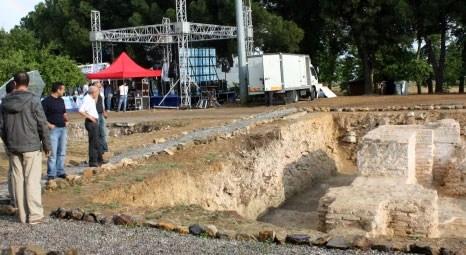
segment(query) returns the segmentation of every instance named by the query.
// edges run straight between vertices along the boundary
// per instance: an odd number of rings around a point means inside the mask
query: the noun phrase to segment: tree
[[[41,47],[31,32],[25,29],[15,28],[9,34],[4,31],[0,31],[0,48],[3,48],[0,52],[0,81],[8,80],[15,72],[22,71],[38,70],[41,74],[46,84],[45,92],[49,91],[52,82],[58,81],[62,81],[68,86],[73,87],[81,85],[85,82],[85,78],[79,69],[76,63],[67,56],[57,56],[52,53],[51,47]]]
[[[313,64],[325,69],[331,67],[332,63],[321,63],[321,61],[325,61],[328,59],[323,57],[322,51],[327,51],[329,54],[332,50],[326,47],[326,35],[332,35],[329,33],[329,28],[322,13],[321,0],[308,0],[304,1],[300,0],[263,0],[264,6],[271,12],[281,16],[283,19],[295,22],[304,32],[303,40],[299,44],[300,52],[309,54],[313,62]]]
[[[256,45],[266,52],[299,52],[300,48],[299,45],[304,36],[304,31],[293,22],[285,20],[281,17],[266,10],[264,6],[258,3],[253,3],[253,20],[255,32],[255,41]]]
[[[464,89],[466,73],[466,5],[461,1],[457,1],[455,5],[452,9],[452,16],[454,20],[454,25],[452,31],[452,33],[456,39],[455,43],[461,53],[460,52],[461,58],[461,66],[459,76],[459,93],[464,93]]]
[[[444,93],[444,88],[447,46],[448,38],[452,27],[451,26],[454,21],[454,13],[458,10],[464,10],[464,5],[461,1],[449,0],[440,1],[428,0],[410,0],[410,4],[413,8],[414,15],[416,18],[415,26],[418,39],[423,38],[426,44],[425,48],[428,56],[428,60],[432,67],[434,79],[435,79],[435,93]],[[433,93],[432,88],[430,88],[428,92]]]
[[[409,9],[405,1],[401,0],[387,0],[389,1],[377,0],[370,1],[358,0],[349,1],[343,0],[332,0],[328,1],[322,1],[323,12],[328,21],[331,22],[342,31],[348,31],[347,35],[349,40],[356,46],[358,54],[363,66],[365,85],[365,93],[369,94],[373,93],[375,64],[377,51],[385,45],[392,45],[404,42],[410,38],[411,32],[408,25]]]

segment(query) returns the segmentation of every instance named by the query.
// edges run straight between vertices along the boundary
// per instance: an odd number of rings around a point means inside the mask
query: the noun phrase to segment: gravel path
[[[78,250],[79,254],[322,254],[326,255],[351,254],[389,254],[375,251],[364,252],[360,251],[345,251],[321,249],[315,247],[293,246],[279,246],[256,242],[242,242],[200,238],[192,236],[181,236],[174,233],[160,231],[156,229],[142,228],[128,228],[111,225],[101,226],[103,225],[78,222],[50,220],[46,223],[34,226],[24,225],[14,222],[12,217],[0,217],[0,249],[5,249],[11,245],[38,245],[49,251],[63,251],[73,248]]]
[[[250,118],[238,120],[224,126],[205,128],[191,132],[176,139],[172,139],[160,144],[152,144],[143,148],[139,148],[127,151],[120,154],[116,155],[109,159],[110,163],[117,163],[126,158],[137,160],[142,158],[146,155],[150,155],[153,153],[161,152],[166,149],[174,147],[181,143],[188,143],[197,140],[202,140],[217,135],[232,133],[232,132],[243,129],[252,124],[262,121],[284,117],[297,112],[297,108],[287,108],[263,113],[254,115]],[[84,166],[76,167],[67,168],[66,171],[69,174],[80,174],[88,167]],[[0,198],[8,196],[7,184],[5,183],[0,183]],[[42,185],[46,184],[44,179]]]
[[[146,147],[132,150],[125,152],[110,159],[110,163],[116,163],[125,158],[136,159],[142,158],[145,155],[160,152],[166,149],[174,147],[181,143],[187,143],[192,141],[205,139],[213,136],[231,133],[235,131],[243,129],[252,124],[262,121],[284,117],[297,112],[297,108],[289,108],[270,112],[257,114],[250,118],[235,121],[224,126],[205,128],[191,132],[177,139],[169,140],[162,144],[153,144]]]

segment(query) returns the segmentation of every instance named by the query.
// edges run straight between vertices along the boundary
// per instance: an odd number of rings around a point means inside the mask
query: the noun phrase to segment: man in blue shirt
[[[42,105],[46,116],[50,132],[49,132],[52,149],[48,159],[48,168],[47,170],[48,180],[52,180],[56,178],[66,178],[66,174],[64,169],[67,143],[67,128],[66,128],[68,120],[64,101],[62,97],[65,91],[65,85],[60,82],[52,83],[52,94],[42,101]]]

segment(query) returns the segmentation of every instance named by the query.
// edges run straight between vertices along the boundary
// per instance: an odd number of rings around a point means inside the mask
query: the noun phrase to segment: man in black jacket
[[[41,187],[40,183],[42,171],[42,149],[48,155],[51,147],[49,139],[47,121],[39,97],[28,91],[29,77],[27,73],[22,72],[15,74],[14,79],[16,86],[16,91],[8,95],[2,100],[2,104],[0,112],[0,135],[8,151],[12,168],[12,184],[15,196],[19,219],[22,223],[37,224],[42,222],[43,218],[43,210],[41,196]]]

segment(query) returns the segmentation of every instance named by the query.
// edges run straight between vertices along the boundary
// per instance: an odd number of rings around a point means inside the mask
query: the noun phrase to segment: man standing
[[[88,133],[89,143],[89,167],[96,167],[100,166],[103,160],[102,155],[101,146],[99,136],[99,125],[98,121],[99,117],[96,106],[99,95],[99,89],[92,85],[89,89],[88,94],[84,97],[83,102],[79,110],[80,114],[85,118],[85,127]]]
[[[41,223],[43,219],[43,210],[41,196],[41,187],[40,183],[42,170],[42,159],[41,148],[48,155],[51,148],[48,133],[48,128],[46,118],[41,105],[40,99],[31,92],[28,91],[29,81],[28,73],[22,72],[14,75],[14,80],[16,84],[16,91],[5,97],[2,102],[2,108],[0,114],[0,135],[8,150],[13,172],[12,177],[14,193],[20,222],[24,223],[35,224]]]
[[[128,89],[128,87],[126,81],[122,83],[123,84],[119,86],[119,100],[118,109],[117,111],[119,112],[121,108],[121,105],[124,104],[124,106],[123,111],[126,112],[127,108]]]
[[[113,89],[111,84],[107,82],[107,83],[104,84],[104,96],[106,105],[106,109],[107,111],[111,111],[112,109],[112,103],[113,93]]]
[[[99,135],[101,147],[101,150],[103,153],[108,152],[107,138],[106,135],[107,132],[106,127],[106,120],[108,117],[107,111],[105,109],[104,104],[105,96],[104,98],[104,93],[101,82],[97,82],[93,84],[99,89],[99,94],[98,99],[96,105],[97,111],[99,115]]]
[[[50,139],[52,148],[51,153],[48,158],[47,166],[48,166],[47,172],[48,180],[52,180],[57,177],[62,178],[66,178],[66,174],[64,169],[67,141],[67,130],[66,126],[68,121],[65,104],[62,97],[65,91],[65,85],[61,82],[52,83],[51,95],[43,100],[42,104],[48,123]]]
[[[14,196],[14,192],[12,182],[12,168],[11,163],[9,163],[8,172],[8,188],[10,200],[10,205],[14,207],[16,207],[16,204]],[[5,86],[6,94],[7,95],[11,94],[15,90],[16,86],[15,82],[12,80]],[[8,150],[5,145],[5,152],[8,156]]]

